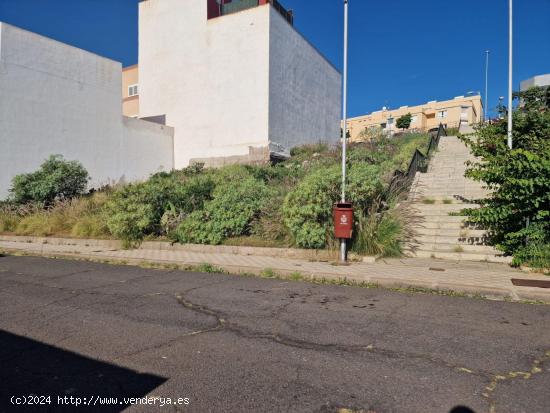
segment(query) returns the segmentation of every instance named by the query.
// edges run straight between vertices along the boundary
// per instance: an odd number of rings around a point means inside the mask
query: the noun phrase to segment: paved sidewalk
[[[550,280],[550,277],[539,274],[528,274],[503,264],[480,262],[458,262],[417,258],[379,260],[375,263],[353,263],[343,266],[327,262],[315,262],[302,259],[295,259],[254,255],[243,255],[175,250],[142,249],[128,250],[98,246],[70,245],[55,245],[48,243],[30,242],[26,240],[21,242],[0,240],[0,251],[57,257],[73,257],[103,261],[125,262],[131,264],[153,263],[160,264],[175,264],[183,266],[191,266],[207,263],[231,273],[245,273],[260,274],[268,269],[282,276],[298,273],[307,278],[345,279],[351,281],[377,284],[384,287],[416,287],[483,295],[490,298],[517,300],[535,300],[550,303],[550,289],[527,287],[519,287],[512,285],[511,278]]]

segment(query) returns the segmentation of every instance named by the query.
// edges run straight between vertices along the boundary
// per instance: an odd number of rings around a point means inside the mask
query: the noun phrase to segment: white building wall
[[[340,140],[341,106],[341,74],[275,10],[271,7],[270,18],[270,59],[269,70],[270,76],[269,97],[269,136],[272,150],[288,155],[291,147],[303,144],[321,142],[334,143]]]
[[[140,112],[140,117],[166,114],[166,124],[175,127],[174,152],[176,169],[187,166],[192,159],[224,157],[249,154],[250,148],[268,147],[269,34],[269,6],[262,6],[207,21],[207,5],[205,0],[148,0],[140,3],[139,26]]]
[[[121,151],[119,150],[121,170],[120,169],[118,180],[127,182],[144,180],[154,173],[164,171],[169,171],[174,168],[173,149],[174,128],[130,117],[123,117],[123,132],[120,142]]]
[[[534,86],[541,87],[550,86],[550,74],[545,74],[541,75],[538,75],[523,81],[520,84],[520,90],[525,91],[532,87],[536,87]]]
[[[121,97],[121,64],[64,44],[0,22],[0,200],[7,196],[11,180],[16,174],[32,172],[51,154],[60,154],[69,160],[78,160],[84,165],[92,177],[91,186],[117,182],[121,179],[144,178],[161,167],[170,169],[172,156],[170,130],[157,130],[147,138],[141,133],[136,132],[137,124],[132,124],[125,127],[122,120]]]

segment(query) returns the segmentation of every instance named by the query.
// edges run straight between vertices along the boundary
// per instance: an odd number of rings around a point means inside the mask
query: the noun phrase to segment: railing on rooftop
[[[225,3],[221,5],[221,15],[225,15],[235,13],[247,9],[258,6],[259,4],[259,0],[232,0],[231,2]]]
[[[218,2],[220,9],[220,15],[226,15],[238,12],[258,6],[266,3],[265,1],[257,0],[233,0],[229,1],[225,0],[221,0]],[[284,8],[278,0],[268,0],[267,3],[271,3],[277,12],[282,15],[289,24],[293,25],[293,12]]]
[[[293,20],[294,18],[292,10],[288,10],[283,7],[278,0],[271,0],[271,4],[272,3],[274,8],[286,19],[289,24],[293,25]]]

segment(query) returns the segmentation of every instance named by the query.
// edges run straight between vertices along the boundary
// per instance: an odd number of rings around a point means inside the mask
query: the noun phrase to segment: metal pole
[[[512,113],[512,98],[513,90],[512,92],[513,84],[512,82],[513,78],[513,0],[509,0],[509,53],[508,94],[508,119],[507,138],[507,142],[509,149],[512,149],[513,144],[512,139],[513,122]]]
[[[489,103],[488,96],[488,80],[489,60],[489,55],[490,51],[486,49],[486,58],[485,79],[485,108],[484,121],[487,122],[488,120],[488,101]]]
[[[347,130],[347,88],[348,42],[348,0],[344,0],[344,51],[343,74],[343,99],[342,104],[343,120],[342,155],[342,186],[341,201],[346,202],[346,164]],[[340,253],[340,258],[342,262],[346,262],[346,240],[341,238]]]

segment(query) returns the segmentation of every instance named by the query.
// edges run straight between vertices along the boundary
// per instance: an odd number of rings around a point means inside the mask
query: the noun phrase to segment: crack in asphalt
[[[457,372],[481,377],[488,383],[481,394],[488,404],[489,413],[497,413],[497,401],[494,395],[499,384],[521,379],[526,380],[532,379],[536,375],[543,373],[543,365],[550,361],[550,350],[544,351],[543,355],[534,360],[529,371],[517,371],[513,370],[503,373],[497,373],[472,369],[451,363],[443,359],[419,353],[412,353],[376,347],[372,344],[365,345],[357,344],[321,343],[300,339],[289,335],[257,331],[229,320],[227,315],[206,305],[197,304],[186,298],[187,294],[200,289],[235,281],[232,277],[220,281],[203,284],[175,295],[167,293],[154,293],[154,295],[161,295],[173,298],[185,309],[214,318],[215,322],[214,326],[193,331],[155,345],[132,352],[120,355],[112,360],[135,356],[144,352],[169,346],[189,337],[223,331],[227,331],[245,339],[258,340],[266,340],[277,344],[299,349],[328,352],[367,353],[383,356],[388,358],[408,360],[415,359],[420,360],[451,369]],[[77,289],[16,280],[11,279],[9,282],[20,285],[29,285],[72,293],[69,297],[60,298],[34,308],[28,311],[36,311],[86,294],[118,297],[133,300],[153,294],[128,295],[116,294],[97,290],[120,284],[140,282],[145,279],[150,279],[153,275],[145,275],[135,278],[113,282],[89,288]],[[311,286],[305,293],[292,293],[282,305],[272,311],[267,317],[277,318],[287,311],[288,307],[296,302],[294,298],[306,299],[313,296],[316,286]],[[92,270],[83,270],[48,279],[51,280],[88,272]],[[2,361],[23,356],[29,349],[23,349]],[[57,341],[54,345],[60,344],[75,334],[75,332]],[[406,306],[406,304],[392,310],[392,315]],[[160,272],[154,275],[167,275],[176,271]],[[59,314],[45,320],[57,320]],[[296,370],[297,380],[301,374]]]
[[[123,354],[113,359],[114,360],[118,360],[124,358],[132,357],[145,352],[153,350],[157,350],[171,345],[185,338],[211,332],[217,331],[223,327],[223,320],[216,317],[217,323],[214,327],[197,330],[177,336],[170,340],[166,341],[128,353]],[[216,282],[209,283],[195,287],[185,291],[186,292],[175,296],[177,302],[185,308],[211,316],[215,316],[210,310],[206,310],[187,301],[182,295],[196,290],[233,281],[233,279],[227,279]],[[162,292],[160,295],[173,298],[174,296]]]
[[[372,344],[364,345],[358,345],[331,343],[318,343],[306,340],[298,339],[288,335],[272,333],[265,333],[254,331],[244,326],[235,323],[228,320],[221,311],[214,310],[205,305],[201,305],[193,303],[182,294],[177,294],[176,298],[184,308],[204,314],[215,318],[216,322],[216,326],[186,334],[181,337],[186,337],[201,334],[222,331],[228,331],[242,338],[257,340],[267,340],[282,345],[298,349],[331,352],[336,351],[350,353],[368,353],[383,356],[394,359],[417,359],[429,362],[436,365],[452,369],[458,372],[466,373],[486,379],[492,378],[494,374],[486,371],[470,369],[462,366],[453,364],[445,360],[424,354],[403,352],[380,348],[375,348]],[[283,307],[288,306],[285,303]]]
[[[489,402],[489,413],[496,413],[497,411],[496,401],[494,397],[494,393],[499,383],[501,383],[520,379],[527,380],[531,379],[536,375],[542,374],[544,371],[542,367],[546,362],[550,361],[550,350],[545,350],[542,356],[533,360],[530,371],[510,371],[503,373],[493,375],[489,384],[485,387],[485,391],[481,394]]]
[[[216,326],[187,334],[173,341],[177,341],[182,338],[202,334],[221,331],[227,331],[243,338],[257,340],[267,340],[282,345],[300,349],[330,352],[337,351],[351,353],[363,352],[382,356],[394,359],[416,359],[428,362],[438,366],[446,367],[454,371],[479,377],[490,381],[482,395],[489,404],[489,413],[496,413],[496,401],[494,397],[494,392],[500,382],[511,381],[517,379],[527,380],[543,372],[543,363],[550,361],[550,350],[545,351],[544,355],[534,360],[530,371],[511,371],[500,374],[482,370],[477,370],[454,364],[440,358],[432,357],[426,354],[402,352],[381,348],[375,348],[372,344],[366,345],[347,345],[335,343],[319,343],[295,338],[290,336],[273,333],[261,333],[227,320],[221,311],[217,311],[205,305],[196,304],[185,298],[182,293],[176,296],[178,301],[184,308],[216,318]],[[281,314],[292,302],[282,304],[281,308],[271,313],[275,316]],[[314,294],[310,289],[308,296]]]

